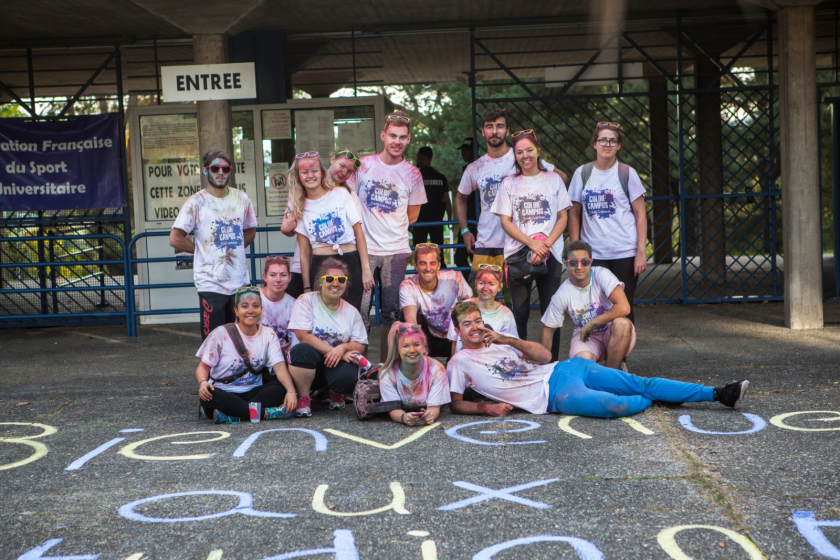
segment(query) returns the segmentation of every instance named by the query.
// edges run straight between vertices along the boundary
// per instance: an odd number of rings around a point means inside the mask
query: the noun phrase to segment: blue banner
[[[17,119],[0,119],[0,211],[62,210],[111,208],[124,206],[119,138],[119,117],[115,114],[79,117],[65,122],[27,122]]]

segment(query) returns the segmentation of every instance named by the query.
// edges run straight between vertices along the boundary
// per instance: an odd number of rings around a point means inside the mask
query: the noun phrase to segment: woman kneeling
[[[397,322],[391,328],[388,338],[388,356],[379,376],[381,397],[382,401],[401,401],[403,406],[389,413],[393,421],[411,426],[416,426],[421,419],[428,425],[434,423],[440,415],[440,407],[450,402],[449,385],[445,369],[440,362],[427,356],[427,340],[419,325]]]
[[[220,326],[212,331],[200,348],[197,354],[201,361],[196,371],[202,408],[206,416],[214,419],[216,423],[235,424],[250,417],[249,403],[261,403],[263,419],[289,418],[297,406],[297,397],[292,380],[287,369],[279,340],[273,330],[260,324],[262,308],[259,288],[250,286],[235,291],[235,312],[239,322],[232,325],[234,332],[229,334],[227,325]],[[243,342],[249,364],[243,360],[231,335],[237,333]],[[270,380],[264,383],[262,370],[266,371],[265,377]]]

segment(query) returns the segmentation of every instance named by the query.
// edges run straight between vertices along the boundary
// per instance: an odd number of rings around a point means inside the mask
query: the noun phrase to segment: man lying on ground
[[[550,351],[538,343],[512,338],[485,328],[480,311],[474,302],[457,304],[452,313],[452,320],[464,346],[449,360],[447,368],[450,384],[452,412],[458,414],[488,414],[494,416],[505,416],[515,407],[536,414],[552,413],[609,418],[625,417],[644,411],[656,401],[674,403],[716,401],[733,408],[739,405],[749,383],[743,380],[717,388],[659,378],[645,378],[602,366],[583,358],[574,358],[564,362],[550,363]],[[500,403],[496,404],[463,401],[463,394],[467,387]]]

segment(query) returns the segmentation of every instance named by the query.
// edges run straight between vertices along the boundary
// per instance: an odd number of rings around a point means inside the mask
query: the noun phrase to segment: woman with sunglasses
[[[573,205],[569,217],[569,236],[572,241],[580,239],[588,243],[593,249],[593,266],[602,267],[612,272],[625,286],[624,290],[631,307],[628,318],[634,322],[632,306],[638,278],[646,269],[647,216],[644,197],[645,189],[637,172],[628,165],[618,161],[616,156],[622,145],[623,135],[620,124],[611,122],[598,122],[590,139],[590,146],[597,152],[596,160],[577,169],[570,184],[569,193]]]
[[[301,397],[295,416],[311,417],[310,389],[317,374],[323,376],[330,391],[330,409],[343,409],[346,395],[352,394],[358,379],[358,356],[365,352],[368,342],[367,333],[359,311],[341,298],[350,284],[348,265],[331,256],[322,263],[316,273],[315,287],[316,291],[303,294],[296,301],[293,308],[289,326],[299,341],[290,351],[290,372]]]
[[[286,293],[290,278],[290,262],[287,256],[268,256],[265,260],[263,277],[264,285],[260,292],[262,303],[262,317],[260,323],[274,331],[280,342],[284,355],[288,355],[290,347],[298,342],[294,334],[287,329],[295,299]]]
[[[479,264],[475,279],[475,286],[478,297],[463,301],[472,301],[477,304],[486,327],[490,327],[496,332],[515,338],[519,338],[516,322],[513,313],[504,305],[495,299],[501,291],[503,286],[503,275],[501,266],[489,264]],[[450,321],[447,338],[452,341],[452,355],[463,348],[463,343],[455,330],[454,324]]]
[[[297,406],[297,395],[284,358],[280,343],[273,330],[260,324],[262,309],[260,289],[254,285],[236,290],[234,294],[235,312],[238,322],[234,324],[241,338],[250,361],[251,369],[258,372],[264,368],[269,368],[274,378],[264,383],[264,375],[254,375],[246,366],[225,326],[218,327],[211,332],[196,354],[201,360],[195,374],[199,385],[199,394],[203,411],[208,418],[213,418],[216,424],[236,424],[250,418],[249,403],[261,403],[263,419],[278,419],[289,418]]]
[[[290,175],[290,199],[296,219],[296,231],[300,248],[301,273],[305,291],[311,291],[310,270],[318,268],[321,262],[331,257],[346,263],[352,276],[362,280],[346,291],[345,298],[356,310],[361,308],[363,290],[373,288],[373,277],[369,265],[367,247],[361,221],[361,216],[350,192],[344,189],[335,189],[316,151],[297,154]]]
[[[403,406],[389,413],[392,420],[409,426],[415,426],[422,420],[428,425],[433,424],[439,416],[441,406],[450,402],[449,385],[445,368],[441,363],[427,355],[427,342],[426,337],[418,325],[395,322],[390,329],[388,336],[388,354],[379,376],[381,401],[401,401]]]
[[[567,210],[571,205],[564,183],[558,174],[548,172],[542,161],[542,147],[533,130],[526,130],[512,134],[516,173],[503,179],[491,211],[500,217],[502,227],[506,234],[504,255],[506,262],[516,254],[527,250],[530,265],[546,264],[548,272],[535,279],[529,278],[508,278],[514,314],[520,339],[527,340],[527,324],[530,313],[531,291],[534,281],[538,290],[541,313],[545,313],[551,298],[561,284],[563,235],[567,220]],[[559,329],[554,336],[551,349],[552,360],[556,360],[559,352]]]

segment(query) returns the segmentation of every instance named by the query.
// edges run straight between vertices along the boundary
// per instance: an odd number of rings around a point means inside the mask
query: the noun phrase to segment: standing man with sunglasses
[[[627,370],[625,359],[635,346],[636,335],[633,323],[626,317],[630,311],[630,305],[624,291],[624,284],[607,269],[592,265],[592,248],[585,242],[579,240],[567,243],[562,254],[570,276],[554,294],[542,319],[543,327],[540,343],[550,350],[553,335],[556,329],[562,327],[565,311],[572,318],[575,328],[571,341],[569,358],[579,357],[595,361],[605,360],[607,368]]]
[[[207,183],[205,189],[193,195],[185,202],[174,223],[169,238],[169,244],[179,252],[194,253],[194,279],[199,297],[201,337],[203,341],[217,327],[235,321],[233,298],[236,289],[251,283],[245,249],[254,240],[257,221],[251,201],[244,191],[229,188],[229,182],[233,161],[227,153],[221,150],[210,150],[202,158]],[[191,241],[187,236],[190,232],[194,232],[195,242]]]
[[[370,268],[379,285],[381,326],[380,335],[380,360],[387,356],[387,340],[390,327],[397,319],[400,311],[399,298],[399,287],[404,278],[411,251],[409,244],[409,225],[417,221],[421,205],[427,202],[422,176],[419,170],[405,159],[403,155],[410,141],[410,118],[403,112],[397,111],[386,115],[381,138],[385,149],[380,153],[367,156],[361,159],[362,164],[356,173],[347,180],[347,185],[357,192],[362,205],[362,220],[368,248]],[[369,316],[374,290],[364,292],[361,311],[365,324],[369,331]]]

